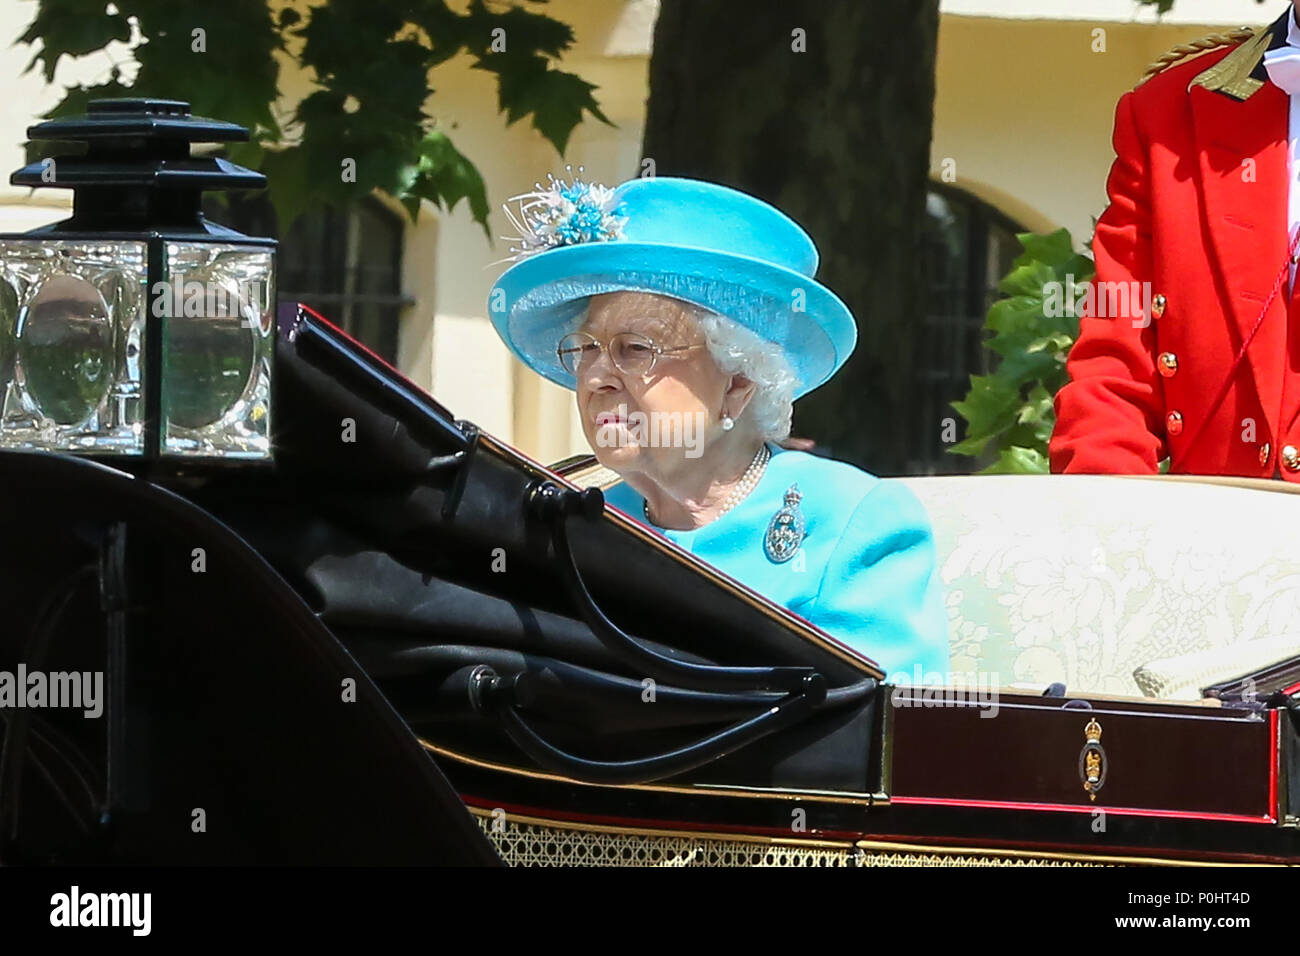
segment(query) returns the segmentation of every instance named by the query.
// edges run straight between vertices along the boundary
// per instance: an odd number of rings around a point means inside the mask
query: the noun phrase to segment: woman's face
[[[702,332],[685,304],[664,296],[635,292],[615,292],[592,297],[581,331],[587,333],[607,348],[589,351],[579,362],[576,378],[576,398],[584,433],[600,464],[619,473],[644,472],[653,475],[668,475],[699,455],[716,433],[731,376],[723,375],[710,355]],[[621,333],[635,333],[666,349],[690,348],[655,357],[652,369],[637,375],[619,369],[610,358],[610,339]],[[621,350],[624,365],[630,365],[641,349]]]

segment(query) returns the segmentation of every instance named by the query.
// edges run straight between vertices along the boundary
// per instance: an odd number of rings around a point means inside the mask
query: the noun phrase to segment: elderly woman
[[[792,401],[825,382],[843,364],[857,340],[854,318],[835,295],[814,280],[818,252],[805,232],[776,209],[744,193],[700,181],[647,177],[610,190],[575,179],[518,198],[516,263],[494,285],[488,304],[496,330],[515,354],[543,376],[575,390],[583,430],[598,460],[624,480],[606,492],[607,502],[876,661],[892,679],[916,682],[916,673],[947,675],[947,626],[928,518],[918,500],[901,484],[882,481],[849,464],[781,447],[790,432]]]

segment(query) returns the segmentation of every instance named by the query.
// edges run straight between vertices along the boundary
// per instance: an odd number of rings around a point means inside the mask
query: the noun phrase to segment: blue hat
[[[498,334],[517,357],[544,377],[573,390],[577,383],[555,354],[559,339],[576,328],[590,296],[615,291],[639,291],[677,298],[730,318],[780,346],[797,377],[796,399],[824,383],[841,367],[855,346],[857,333],[853,315],[839,298],[812,278],[818,262],[817,250],[806,232],[776,208],[742,192],[704,181],[666,177],[636,178],[611,190],[575,178],[573,185],[551,178],[549,187],[516,198],[520,211],[505,209],[518,234],[513,265],[496,281],[488,298],[489,314]]]

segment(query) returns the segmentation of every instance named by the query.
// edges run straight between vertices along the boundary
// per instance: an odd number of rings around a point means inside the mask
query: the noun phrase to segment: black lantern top
[[[204,190],[261,189],[267,182],[263,175],[218,157],[196,157],[190,155],[190,143],[248,141],[248,129],[235,124],[191,115],[189,103],[178,100],[133,98],[92,100],[85,115],[43,122],[27,129],[29,139],[79,142],[85,145],[84,153],[43,160],[26,166],[11,175],[11,184],[34,187],[58,187],[74,189],[74,217],[38,232],[60,232],[156,230],[226,237],[239,234],[205,220],[201,211],[201,197]]]

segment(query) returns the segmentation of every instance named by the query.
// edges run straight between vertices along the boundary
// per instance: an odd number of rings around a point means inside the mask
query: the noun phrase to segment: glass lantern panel
[[[256,459],[270,458],[269,424],[274,322],[274,253],[269,247],[231,244],[169,243],[165,253],[163,298],[154,305],[165,314],[163,385],[163,455]]]
[[[0,446],[15,449],[141,454],[143,450],[142,356],[145,336],[146,245],[142,242],[61,240],[28,237],[0,239]]]

